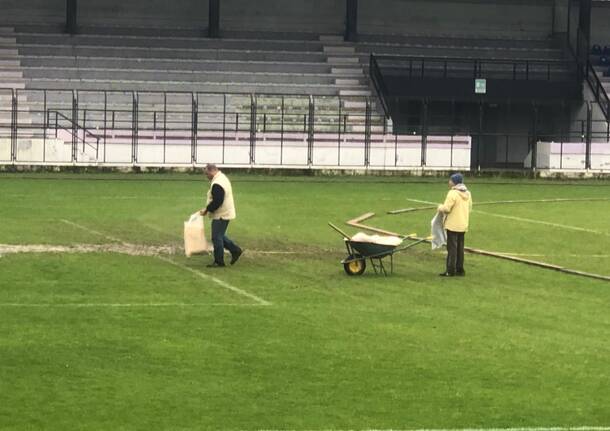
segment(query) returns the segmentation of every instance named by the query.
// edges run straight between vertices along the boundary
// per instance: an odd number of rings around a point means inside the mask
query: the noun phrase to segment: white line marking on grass
[[[604,259],[606,258],[610,258],[610,255],[604,254],[546,254],[524,253],[500,252],[494,252],[501,255],[510,256],[538,257],[548,257],[571,258],[600,258]]]
[[[221,306],[232,307],[257,307],[263,305],[258,303],[246,303],[242,304],[230,303],[181,303],[175,302],[177,303],[0,303],[0,307],[27,308],[144,308],[149,307],[153,308],[170,307],[182,307],[186,308],[191,307]]]
[[[554,203],[577,202],[601,202],[610,201],[610,198],[555,198],[551,199],[547,199],[525,200],[512,200],[494,201],[490,201],[476,202],[475,205],[482,205],[511,204],[534,203]]]
[[[261,305],[269,306],[271,303],[255,295],[249,293],[232,285],[214,277],[193,269],[189,267],[176,262],[166,257],[158,255],[155,255],[154,257],[190,272],[201,278],[212,281],[220,286],[232,291],[236,293],[249,298],[255,301]],[[92,230],[86,227],[67,220],[61,220],[67,223],[89,232],[96,234],[108,239],[122,242],[120,239],[109,236],[97,231]]]
[[[247,249],[247,254],[275,255],[292,255],[301,254],[299,255],[308,254],[313,254],[315,253],[310,253],[294,251],[272,250],[265,250]],[[160,229],[155,226],[150,224],[145,223],[143,225],[152,230],[166,235],[176,239],[177,240],[183,240],[183,237],[175,233],[170,232]],[[210,243],[210,248],[207,252],[213,252],[213,247]],[[229,251],[225,249],[225,254],[229,254]]]
[[[523,222],[535,224],[539,224],[563,229],[596,234],[606,236],[610,236],[608,233],[591,229],[549,222],[544,221],[525,218],[492,213],[486,211],[482,211],[478,209],[473,209],[474,212],[495,217],[513,220]],[[436,204],[432,202],[414,199],[406,199],[417,203]]]
[[[502,428],[444,428],[436,429],[432,428],[410,429],[368,429],[368,431],[610,431],[610,427],[600,426],[578,426],[574,427],[524,427]],[[263,431],[271,431],[273,430],[266,429]],[[337,429],[333,431],[341,431]]]
[[[120,244],[112,243],[110,244],[81,244],[59,245],[35,244],[20,245],[8,244],[0,244],[0,255],[5,254],[38,253],[114,253],[125,254],[135,256],[148,256],[155,257],[161,253],[170,254],[176,254],[177,250],[175,247],[167,246],[155,246],[137,245],[125,243]]]
[[[266,306],[273,305],[269,302],[255,295],[238,288],[217,278],[204,273],[174,261],[170,259],[163,256],[157,256],[157,258],[178,267],[188,271],[203,279],[211,281],[221,286],[238,294],[249,298],[257,302],[258,304]]]
[[[119,242],[123,242],[122,240],[100,232],[86,227],[77,223],[70,221],[71,220],[60,219],[60,221],[71,226],[75,227],[79,229],[102,237],[112,241]]]
[[[542,225],[581,232],[592,233],[605,236],[610,236],[610,234],[601,231],[568,225],[549,222],[544,221],[525,218],[521,217],[511,216],[500,214],[492,213],[476,209],[475,212],[481,214],[506,219],[523,222]]]

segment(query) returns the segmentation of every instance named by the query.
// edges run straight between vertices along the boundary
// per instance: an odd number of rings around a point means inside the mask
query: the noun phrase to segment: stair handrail
[[[73,129],[75,125],[77,130],[82,130],[89,137],[93,137],[96,141],[96,145],[99,146],[99,142],[103,135],[98,135],[90,131],[86,128],[81,126],[70,118],[57,110],[49,109],[47,111],[47,120],[49,114],[55,114],[56,121],[55,122],[55,129],[58,129],[66,131],[79,142],[83,143],[83,149],[86,144],[92,149],[98,149],[86,141],[86,139],[81,138],[79,133],[74,134]],[[57,121],[59,117],[69,122],[71,127],[69,128],[60,125],[58,121]],[[47,124],[50,124],[50,121],[47,121]]]
[[[378,97],[381,103],[385,118],[389,118],[389,108],[386,99],[387,88],[376,59],[375,54],[371,53],[370,55],[369,68],[369,73]]]
[[[585,76],[588,84],[596,99],[596,101],[602,112],[606,121],[610,121],[610,98],[607,93],[600,80],[595,70],[590,61],[587,61],[586,68],[586,72]]]

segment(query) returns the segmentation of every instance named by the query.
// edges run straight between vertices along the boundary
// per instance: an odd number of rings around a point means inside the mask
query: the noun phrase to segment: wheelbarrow
[[[332,223],[328,225],[342,235],[347,249],[348,256],[341,261],[345,271],[349,276],[362,275],[366,269],[366,261],[368,258],[376,274],[381,273],[387,276],[388,273],[384,264],[384,258],[390,257],[390,273],[393,273],[393,255],[398,252],[406,250],[430,239],[431,238],[418,239],[406,246],[398,247],[400,246],[356,241],[351,240],[349,236]],[[402,239],[414,238],[417,235],[413,234],[402,237]]]

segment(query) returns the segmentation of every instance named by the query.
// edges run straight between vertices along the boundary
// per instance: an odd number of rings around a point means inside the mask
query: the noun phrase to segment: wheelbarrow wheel
[[[347,261],[342,265],[344,265],[344,269],[347,274],[351,276],[355,275],[359,275],[363,274],[366,268],[366,262],[364,258],[363,260],[361,255],[355,254],[357,255],[349,255],[345,260]]]

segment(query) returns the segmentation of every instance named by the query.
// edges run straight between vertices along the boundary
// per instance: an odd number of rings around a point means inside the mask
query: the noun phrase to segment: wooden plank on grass
[[[568,274],[574,275],[606,281],[610,281],[610,276],[608,276],[580,271],[547,263],[493,252],[469,247],[465,247],[464,250],[470,253],[507,260],[514,262],[542,268],[549,269]],[[380,233],[385,235],[396,236],[416,241],[427,242],[431,241],[413,235],[407,236],[362,224],[361,221],[367,220],[373,217],[376,213],[367,213],[346,222],[348,225],[373,232]]]

